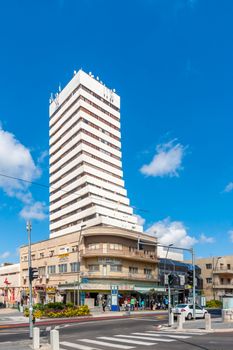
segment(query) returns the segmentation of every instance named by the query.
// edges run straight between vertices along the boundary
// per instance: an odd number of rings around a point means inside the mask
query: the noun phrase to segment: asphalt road
[[[149,317],[142,317],[138,316],[130,319],[111,319],[103,321],[99,320],[86,323],[70,324],[59,325],[60,341],[61,350],[105,350],[109,349],[116,350],[122,349],[126,350],[130,349],[141,350],[149,349],[156,350],[195,350],[199,349],[206,350],[232,350],[232,345],[233,333],[205,334],[196,335],[187,333],[183,334],[178,334],[171,331],[167,332],[155,330],[157,325],[167,322],[165,316]],[[24,349],[28,341],[24,341],[28,338],[28,330],[24,328],[20,329],[16,329],[0,330],[0,350],[15,349],[19,350]],[[45,327],[42,327],[42,342],[48,342],[49,331],[44,331]]]

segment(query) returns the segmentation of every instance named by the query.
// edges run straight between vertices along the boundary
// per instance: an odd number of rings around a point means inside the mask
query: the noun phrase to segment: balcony
[[[227,269],[229,268],[218,268],[214,270],[213,269],[213,274],[229,275],[233,275],[233,268]]]
[[[133,250],[133,251],[128,248],[123,247],[123,249],[111,249],[108,247],[101,247],[98,249],[91,249],[85,248],[80,251],[80,253],[81,257],[85,258],[98,257],[109,257],[122,258],[130,260],[140,261],[144,261],[152,263],[157,263],[158,261],[157,257],[154,252],[149,252],[141,250]]]
[[[229,289],[233,290],[233,283],[225,283],[221,284],[220,282],[215,282],[213,285],[213,289]]]
[[[92,279],[109,280],[107,279],[115,280],[113,279],[118,280],[139,281],[146,281],[157,282],[158,279],[157,279],[155,275],[151,274],[150,275],[142,274],[136,274],[120,272],[110,272],[107,274],[103,274],[100,272],[84,272],[82,276],[84,278]]]

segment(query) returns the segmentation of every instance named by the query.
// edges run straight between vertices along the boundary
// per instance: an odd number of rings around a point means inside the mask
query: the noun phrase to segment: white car
[[[193,317],[193,305],[191,304],[177,304],[172,310],[173,313],[176,318],[178,315],[184,314],[186,319],[191,320]],[[207,310],[197,305],[195,307],[195,314],[196,318],[205,318],[205,314],[209,313],[208,312]]]

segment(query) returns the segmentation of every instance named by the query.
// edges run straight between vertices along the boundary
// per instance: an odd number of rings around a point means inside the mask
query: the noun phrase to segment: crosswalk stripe
[[[156,336],[156,340],[153,335],[147,335],[147,338],[145,334],[145,336],[129,335],[114,335],[117,337],[124,337],[128,338],[139,339],[153,341],[167,342],[171,342],[175,340],[171,339],[169,339],[157,338]],[[142,333],[132,333],[135,334],[144,334]]]
[[[108,347],[113,347],[121,349],[126,349],[124,350],[135,348],[132,346],[130,346],[117,344],[106,342],[96,340],[84,339],[79,339],[79,341],[86,342],[86,343],[90,343],[98,345],[102,345]],[[113,337],[112,339],[114,339]]]
[[[80,344],[73,343],[64,341],[59,343],[63,346],[71,347],[75,349],[84,350],[101,350],[93,347],[92,347]]]
[[[148,333],[150,334],[146,333],[148,334],[142,333],[133,333],[131,334],[138,335],[143,335],[149,337],[159,337],[163,335],[164,335],[164,333],[160,334],[162,333]],[[166,337],[172,338],[183,339],[187,339],[191,337],[189,336],[177,335],[173,335],[165,334]]]
[[[167,334],[174,335],[172,334],[176,335],[177,334],[186,336],[193,335],[203,335],[206,333],[192,332],[180,332],[174,331],[174,334],[172,331],[168,331],[164,330],[166,331],[147,331],[147,332],[159,334],[165,334],[169,335]]]
[[[116,341],[121,342],[132,344],[141,345],[149,346],[151,345],[155,345],[156,343],[147,342],[137,341],[124,339],[120,339],[112,337],[98,337],[98,339],[109,340],[111,341],[112,340]]]

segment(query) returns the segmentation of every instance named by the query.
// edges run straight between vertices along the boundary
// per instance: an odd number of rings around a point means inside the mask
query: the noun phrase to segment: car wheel
[[[187,316],[187,320],[191,320],[192,318],[192,314],[190,312]]]

